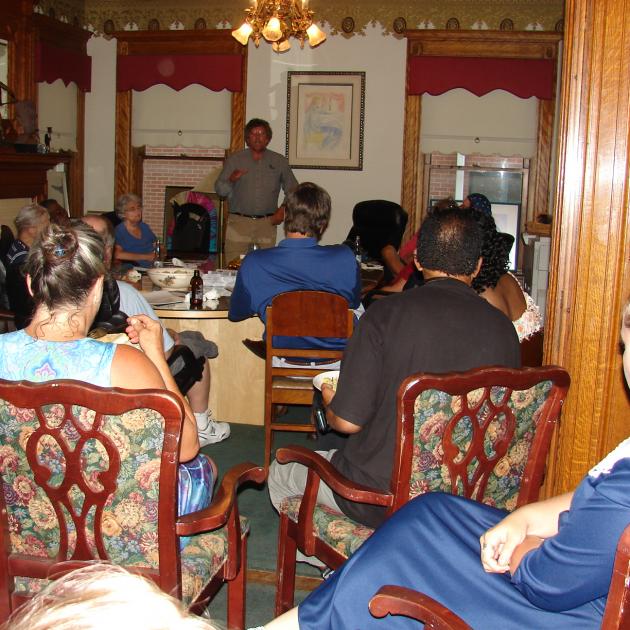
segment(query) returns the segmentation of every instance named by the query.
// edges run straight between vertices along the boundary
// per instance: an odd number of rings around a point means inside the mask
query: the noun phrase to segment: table
[[[214,341],[219,349],[219,356],[209,361],[211,376],[209,407],[217,420],[245,424],[264,425],[264,378],[265,364],[264,360],[256,356],[241,343],[244,338],[261,339],[265,327],[257,316],[238,322],[228,321],[229,298],[224,297],[219,299],[217,308],[205,307],[201,310],[191,310],[185,303],[163,306],[153,308],[166,327],[176,331],[189,330],[199,331],[208,339]]]

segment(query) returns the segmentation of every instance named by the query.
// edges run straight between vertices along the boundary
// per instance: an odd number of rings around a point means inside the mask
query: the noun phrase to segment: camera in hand
[[[331,430],[327,422],[325,406],[323,400],[322,394],[320,390],[314,387],[314,391],[312,407],[312,412],[318,433],[324,434]]]

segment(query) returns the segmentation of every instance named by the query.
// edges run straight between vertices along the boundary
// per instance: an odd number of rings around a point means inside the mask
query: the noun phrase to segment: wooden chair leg
[[[227,596],[227,624],[228,630],[243,630],[245,626],[246,598],[247,549],[247,537],[242,535],[240,552],[241,560],[239,570],[234,580],[229,581],[227,587],[228,591]]]
[[[281,514],[278,541],[277,578],[275,613],[276,617],[285,612],[294,606],[294,599],[296,568],[296,560],[297,544],[295,539],[289,531],[291,525],[287,514]]]
[[[274,419],[274,404],[270,401],[265,403],[265,413],[264,417],[265,427],[265,446],[264,465],[267,472],[270,464],[272,440],[272,429],[271,424]]]

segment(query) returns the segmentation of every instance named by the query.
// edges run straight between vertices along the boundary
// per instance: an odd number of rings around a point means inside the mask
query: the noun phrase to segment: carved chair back
[[[398,435],[392,479],[393,511],[418,494],[440,491],[460,495],[490,504],[501,509],[511,510],[537,499],[543,476],[551,437],[570,384],[569,374],[559,366],[522,369],[492,367],[444,375],[413,374],[401,384],[398,397]]]
[[[0,501],[0,618],[5,618],[13,608],[42,587],[46,580],[95,560],[104,560],[130,568],[151,578],[164,590],[181,598],[180,547],[175,531],[178,454],[183,413],[181,402],[166,391],[106,389],[69,380],[52,381],[42,384],[0,381],[0,472],[3,488]]]

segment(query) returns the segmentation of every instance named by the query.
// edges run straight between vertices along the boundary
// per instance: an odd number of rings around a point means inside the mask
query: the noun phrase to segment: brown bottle
[[[190,305],[191,309],[201,309],[203,304],[203,281],[201,277],[198,269],[196,269],[190,283],[190,290],[191,294],[190,301]]]

